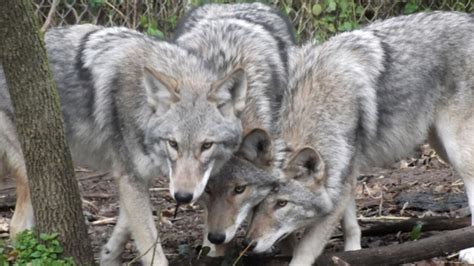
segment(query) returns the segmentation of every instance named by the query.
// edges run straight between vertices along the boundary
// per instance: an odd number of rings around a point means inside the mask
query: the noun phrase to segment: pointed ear
[[[319,153],[314,149],[310,147],[305,147],[298,151],[294,157],[290,161],[289,165],[299,168],[300,170],[299,172],[304,174],[304,176],[312,177],[310,178],[317,182],[322,180],[324,176],[324,163]]]
[[[147,101],[150,106],[158,112],[166,112],[170,108],[171,104],[178,102],[180,100],[180,96],[178,88],[178,82],[174,78],[167,75],[153,68],[149,67],[144,67],[144,83],[146,91]]]
[[[247,134],[244,138],[240,147],[238,154],[254,164],[262,166],[270,166],[273,157],[272,154],[272,143],[271,139],[269,135],[265,130],[261,129],[255,129]]]
[[[238,117],[239,117],[245,106],[246,97],[247,91],[247,76],[243,68],[238,67],[223,79],[215,82],[212,84],[210,92],[208,96],[208,100],[216,103],[219,109],[224,116],[228,116],[233,114]]]

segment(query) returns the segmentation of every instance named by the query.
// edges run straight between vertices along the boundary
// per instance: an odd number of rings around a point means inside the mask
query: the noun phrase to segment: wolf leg
[[[130,231],[128,225],[128,220],[125,213],[124,208],[121,208],[116,226],[114,227],[112,235],[106,244],[103,248],[101,254],[101,258],[100,265],[107,266],[120,265],[122,261],[121,260],[121,255],[124,249],[127,242],[130,238]]]
[[[352,196],[348,205],[344,213],[342,227],[343,225],[344,237],[344,251],[357,250],[361,250],[361,231],[357,221],[357,216],[355,198]]]
[[[448,161],[464,181],[465,188],[468,199],[469,207],[471,214],[471,224],[474,225],[474,135],[474,112],[472,111],[472,105],[468,105],[463,108],[463,104],[459,104],[454,107],[448,108],[442,112],[436,123],[436,130],[430,134],[430,144],[434,147],[444,160]],[[474,247],[460,251],[459,257],[464,263],[474,264]]]
[[[19,233],[24,230],[33,228],[34,222],[34,215],[28,183],[26,172],[24,167],[24,162],[23,161],[19,164],[23,164],[22,166],[20,166],[12,171],[16,179],[16,200],[15,211],[11,221],[10,228],[10,237],[13,238]]]
[[[30,192],[28,182],[26,171],[26,168],[19,141],[18,141],[15,128],[12,122],[4,113],[0,112],[0,161],[3,165],[3,169],[11,173],[15,177],[16,185],[16,202],[15,211],[10,224],[10,237],[13,238],[21,231],[32,228],[34,224],[34,214],[30,196]]]
[[[148,185],[146,181],[136,177],[126,175],[119,178],[119,187],[121,206],[122,207],[121,212],[125,212],[128,222],[130,231],[135,241],[138,250],[142,256],[142,263],[145,265],[154,265],[167,266],[168,262],[164,254],[152,214],[151,202],[150,202],[148,190]]]
[[[295,248],[292,259],[289,265],[292,266],[298,266],[313,265],[316,259],[322,252],[325,246],[332,234],[336,226],[340,221],[347,206],[351,199],[352,187],[348,185],[341,193],[341,198],[332,212],[321,220],[317,222],[311,227],[304,231],[304,235]]]

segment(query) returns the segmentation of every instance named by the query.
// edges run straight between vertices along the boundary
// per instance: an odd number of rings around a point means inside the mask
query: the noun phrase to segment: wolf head
[[[263,130],[259,129],[255,129],[246,136],[243,141],[237,156],[228,161],[216,175],[212,176],[201,199],[207,210],[207,222],[208,238],[211,243],[216,244],[228,243],[234,237],[237,230],[241,224],[255,206],[262,201],[277,183],[277,179],[272,171],[271,164],[272,152],[270,136]]]
[[[296,152],[283,169],[283,173],[287,181],[281,183],[256,207],[247,236],[246,242],[252,243],[254,252],[263,252],[271,248],[273,244],[284,238],[291,233],[307,226],[319,218],[328,214],[333,208],[333,204],[328,194],[324,185],[325,179],[325,169],[323,161],[318,152],[312,148],[306,147]]]
[[[196,200],[202,193],[211,174],[217,171],[232,155],[238,148],[241,141],[242,129],[240,116],[245,106],[247,87],[247,79],[246,74],[242,68],[238,68],[220,79],[196,80],[191,77],[178,79],[150,67],[145,67],[145,85],[148,104],[156,114],[151,116],[146,134],[146,141],[148,146],[153,146],[152,152],[167,163],[170,181],[170,192],[173,198],[179,203],[189,203]]]

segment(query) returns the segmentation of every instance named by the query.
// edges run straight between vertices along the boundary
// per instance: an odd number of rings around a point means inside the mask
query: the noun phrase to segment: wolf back
[[[174,38],[178,45],[205,59],[211,68],[218,73],[227,73],[239,65],[244,68],[248,75],[249,93],[243,117],[244,134],[255,128],[261,128],[270,129],[281,101],[282,93],[287,84],[287,64],[288,60],[287,49],[295,44],[293,28],[286,17],[273,7],[260,3],[222,5],[210,4],[198,7],[190,11],[178,24]]]

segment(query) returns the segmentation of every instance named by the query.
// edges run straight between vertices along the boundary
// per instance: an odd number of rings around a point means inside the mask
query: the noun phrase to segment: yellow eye
[[[236,194],[240,194],[244,192],[246,188],[246,186],[244,185],[240,185],[242,186],[236,186],[234,190]]]
[[[177,149],[178,147],[178,145],[176,141],[172,140],[168,140],[168,143],[172,148]]]
[[[207,150],[211,148],[213,144],[212,142],[206,142],[204,144],[203,142],[201,149],[203,150],[201,151]]]
[[[282,207],[286,206],[287,205],[287,201],[285,200],[280,200],[278,201],[277,202],[277,206],[281,208]]]

